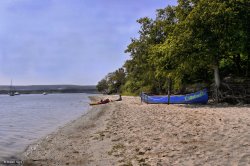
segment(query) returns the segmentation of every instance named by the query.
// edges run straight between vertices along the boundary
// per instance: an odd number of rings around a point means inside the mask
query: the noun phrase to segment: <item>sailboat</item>
[[[20,93],[19,92],[15,92],[14,95],[20,95]]]
[[[14,96],[15,94],[12,84],[12,79],[11,82],[9,93],[9,96]]]

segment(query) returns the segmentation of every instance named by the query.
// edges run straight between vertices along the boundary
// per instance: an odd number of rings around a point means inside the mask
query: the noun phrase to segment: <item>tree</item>
[[[157,51],[158,49],[168,36],[173,29],[174,25],[176,21],[174,7],[169,6],[164,9],[157,10],[157,16],[155,21],[146,17],[138,20],[141,25],[141,29],[139,32],[140,36],[139,39],[132,39],[131,45],[130,43],[126,51],[128,54],[129,52],[132,59],[127,61],[124,66],[128,74],[127,81],[128,83],[125,84],[125,89],[134,92],[138,94],[141,91],[146,91],[154,93],[160,93],[165,91],[166,85],[166,76],[164,72],[159,72],[159,67],[158,60],[162,54],[161,52]]]
[[[192,11],[187,17],[186,21],[185,19],[187,30],[192,34],[187,40],[194,38],[193,49],[196,49],[198,43],[199,54],[191,54],[191,61],[193,61],[202,58],[202,60],[207,62],[207,66],[214,70],[214,78],[215,82],[216,90],[218,90],[220,86],[220,78],[219,71],[221,62],[226,61],[230,61],[232,55],[233,60],[236,65],[238,72],[241,71],[240,60],[240,54],[244,53],[245,37],[244,33],[248,29],[244,29],[243,22],[241,16],[241,10],[245,11],[244,8],[244,3],[240,0],[223,0],[225,1],[217,0],[210,1],[206,0],[200,0],[196,7]]]
[[[117,78],[112,76],[117,74],[112,73],[106,78],[109,85],[109,91],[116,91],[116,89],[131,93],[138,94],[143,91],[159,94],[166,93],[168,80],[172,80],[174,89],[177,90],[181,89],[184,85],[199,82],[210,84],[214,82],[218,91],[220,87],[221,78],[229,75],[242,76],[249,76],[250,66],[250,57],[249,53],[250,49],[249,30],[250,2],[247,0],[178,0],[178,6],[167,6],[166,8],[157,10],[155,19],[144,17],[136,21],[141,25],[138,38],[133,38],[127,48],[125,52],[130,54],[130,59],[125,62],[124,67],[126,74],[123,74],[124,78],[121,84],[116,82]]]
[[[97,86],[97,90],[102,93],[105,94],[109,93],[108,92],[109,86],[106,78],[102,79],[102,80],[98,82]]]
[[[98,82],[97,87],[98,91],[106,94],[119,93],[121,92],[121,88],[125,83],[125,76],[126,76],[125,72],[123,68],[120,68],[114,72],[109,73],[107,76],[100,81]]]

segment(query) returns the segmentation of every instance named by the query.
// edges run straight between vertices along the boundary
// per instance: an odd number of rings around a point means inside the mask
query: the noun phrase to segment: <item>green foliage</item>
[[[221,77],[230,75],[241,76],[245,76],[249,77],[250,65],[250,41],[249,39],[250,1],[246,0],[178,0],[178,6],[168,6],[163,9],[156,10],[156,18],[152,19],[147,17],[142,18],[137,21],[141,26],[138,38],[133,38],[127,48],[125,52],[129,53],[131,58],[125,62],[124,66],[126,73],[118,87],[124,94],[138,94],[143,91],[159,94],[165,93],[168,85],[168,79],[172,80],[173,88],[177,90],[181,89],[183,85],[195,83],[204,83],[208,84],[213,82],[213,72],[218,72],[214,69],[219,69]],[[118,88],[112,84],[112,88],[117,89]],[[109,85],[109,91],[116,91],[111,89]]]
[[[121,93],[122,84],[123,86],[125,83],[125,76],[126,76],[125,72],[123,68],[120,68],[114,72],[108,74],[105,78],[98,82],[97,87],[98,91],[104,93],[104,94]]]
[[[100,92],[101,92],[105,94],[109,93],[108,92],[109,87],[108,82],[106,78],[102,79],[102,80],[98,82],[97,86],[97,90]]]

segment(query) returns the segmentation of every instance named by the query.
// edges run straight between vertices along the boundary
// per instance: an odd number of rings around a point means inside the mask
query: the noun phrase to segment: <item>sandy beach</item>
[[[133,165],[151,165],[155,166],[180,165],[237,165],[241,166],[250,165],[250,106],[204,105],[182,105],[146,104],[141,102],[139,97],[123,97],[122,101],[109,103],[104,105],[93,106],[91,110],[85,115],[79,118],[34,144],[29,146],[22,156],[25,165],[101,165],[105,166],[114,165],[128,166]],[[101,96],[99,97],[92,97],[92,100],[99,100],[108,96]],[[112,96],[114,99],[118,96]]]

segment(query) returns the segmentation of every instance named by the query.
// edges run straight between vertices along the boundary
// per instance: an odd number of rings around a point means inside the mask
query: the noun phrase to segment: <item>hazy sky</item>
[[[0,0],[0,85],[6,84],[9,85],[12,78],[14,85],[49,84],[77,84],[86,85],[95,84],[108,73],[117,69],[123,65],[125,60],[129,58],[130,55],[123,53],[129,43],[131,37],[136,37],[139,29],[139,24],[135,22],[139,18],[146,16],[154,18],[156,9],[163,8],[169,5],[175,5],[177,0]]]

